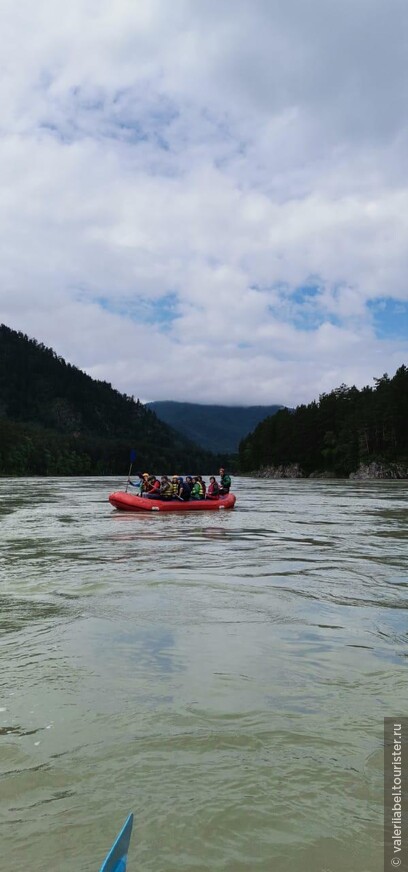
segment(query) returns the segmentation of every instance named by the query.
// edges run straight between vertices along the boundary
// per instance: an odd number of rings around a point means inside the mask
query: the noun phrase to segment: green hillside
[[[0,475],[40,475],[123,474],[127,468],[131,447],[137,451],[136,467],[158,472],[170,472],[188,468],[209,472],[216,468],[220,460],[189,441],[158,419],[154,413],[132,397],[120,393],[107,383],[95,380],[61,358],[53,350],[2,324],[0,330]]]
[[[283,410],[259,424],[254,431],[241,442],[239,456],[242,471],[253,471],[263,467],[299,464],[305,474],[316,472],[325,472],[344,477],[357,470],[358,466],[373,463],[408,464],[408,368],[402,365],[391,379],[387,374],[375,380],[375,388],[367,386],[360,390],[342,385],[330,393],[321,395],[318,401],[297,407],[294,411]]]
[[[159,401],[146,404],[162,421],[179,430],[183,435],[211,451],[217,452],[234,453],[238,452],[239,442],[255,428],[257,424],[268,416],[274,415],[282,406],[277,405],[267,406],[233,407],[218,405],[206,405],[167,401]]]

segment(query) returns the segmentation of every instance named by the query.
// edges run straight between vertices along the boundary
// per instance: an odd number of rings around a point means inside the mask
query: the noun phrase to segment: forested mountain
[[[255,430],[241,442],[239,451],[240,467],[243,471],[253,471],[265,466],[275,466],[298,463],[306,474],[316,471],[327,471],[336,475],[345,476],[356,470],[360,465],[378,461],[387,463],[408,462],[408,368],[402,365],[391,379],[387,374],[375,380],[375,388],[365,387],[361,390],[343,385],[330,393],[321,395],[318,402],[299,406],[293,411],[283,410],[259,424]]]
[[[283,406],[275,405],[267,406],[235,407],[164,401],[158,401],[146,404],[160,419],[180,431],[183,435],[211,451],[218,452],[237,453],[240,440],[255,428],[257,424],[268,416],[274,415]]]
[[[132,397],[121,394],[108,383],[95,380],[61,358],[53,350],[2,324],[0,330],[0,475],[19,475],[122,474],[127,468],[131,447],[137,451],[136,466],[156,472],[191,469],[210,473],[221,461],[184,438],[158,419],[154,413]]]

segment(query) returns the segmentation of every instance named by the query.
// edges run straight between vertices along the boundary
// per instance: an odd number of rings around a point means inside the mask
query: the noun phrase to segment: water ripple
[[[381,872],[382,717],[398,712],[407,694],[407,485],[403,482],[340,482],[241,480],[233,483],[239,499],[235,510],[220,517],[124,515],[111,510],[106,495],[122,485],[115,479],[4,480],[0,481],[2,539],[0,597],[0,703],[2,860],[16,872],[40,872],[45,868],[94,870],[129,809],[135,810],[136,830],[129,866],[142,872],[254,872],[286,872],[287,868],[309,872]]]

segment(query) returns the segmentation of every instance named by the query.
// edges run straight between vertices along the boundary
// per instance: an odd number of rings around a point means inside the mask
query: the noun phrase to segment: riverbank
[[[404,462],[389,463],[375,462],[368,464],[361,464],[356,471],[352,472],[347,476],[338,476],[334,470],[317,470],[309,474],[305,473],[299,464],[293,464],[273,466],[267,466],[249,474],[255,478],[270,479],[331,479],[370,480],[401,480],[408,479],[408,464]]]

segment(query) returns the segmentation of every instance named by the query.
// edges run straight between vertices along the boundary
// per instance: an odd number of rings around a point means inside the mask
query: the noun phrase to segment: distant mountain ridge
[[[284,407],[280,405],[258,406],[234,406],[212,405],[166,401],[158,401],[145,404],[148,408],[156,414],[159,419],[176,429],[186,437],[207,450],[219,453],[237,453],[240,441],[253,431],[258,424],[266,418],[271,416]]]

